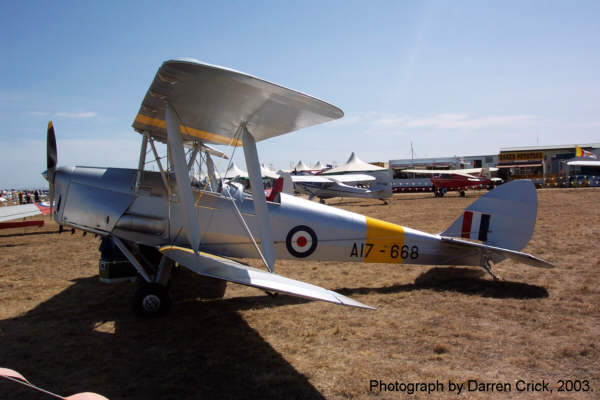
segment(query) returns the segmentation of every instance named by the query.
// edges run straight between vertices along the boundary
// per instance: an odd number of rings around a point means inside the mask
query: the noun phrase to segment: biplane
[[[160,66],[133,122],[133,129],[141,135],[138,169],[79,167],[57,167],[57,151],[53,125],[49,122],[47,151],[48,169],[46,173],[54,208],[52,214],[57,223],[97,234],[112,240],[134,268],[142,283],[135,297],[136,310],[145,315],[164,315],[171,305],[167,288],[174,262],[200,275],[259,288],[268,292],[278,292],[355,307],[373,308],[332,291],[275,274],[274,267],[277,259],[404,264],[481,266],[493,275],[491,265],[507,258],[539,267],[551,267],[550,263],[519,251],[527,244],[535,226],[538,199],[533,185],[527,181],[518,181],[502,186],[478,199],[442,234],[430,234],[281,193],[271,193],[268,201],[265,197],[256,142],[343,117],[339,108],[310,96],[237,71],[189,60],[169,60]],[[197,157],[202,157],[210,178],[216,175],[210,144],[242,147],[252,194],[236,191],[212,178],[204,187],[191,186],[189,174]],[[234,258],[258,258],[266,266],[265,270],[251,267]],[[156,142],[166,143],[168,157],[164,166],[156,150]],[[159,170],[151,172],[145,168],[147,153],[152,153]]]

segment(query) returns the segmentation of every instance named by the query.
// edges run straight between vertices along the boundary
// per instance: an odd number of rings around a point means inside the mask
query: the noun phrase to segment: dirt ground
[[[536,231],[525,251],[556,264],[555,270],[538,269],[504,260],[494,269],[504,280],[495,282],[477,269],[351,263],[278,261],[277,273],[326,287],[378,308],[373,311],[313,302],[282,295],[273,298],[256,289],[230,284],[224,299],[199,300],[194,276],[181,270],[172,281],[173,308],[169,318],[145,319],[134,316],[130,307],[135,283],[108,285],[98,282],[98,239],[80,232],[56,234],[57,226],[46,217],[46,227],[0,231],[0,366],[18,370],[33,383],[62,395],[86,391],[98,392],[111,399],[227,399],[250,398],[273,399],[336,399],[405,398],[414,387],[412,398],[548,398],[598,398],[600,391],[600,296],[599,279],[600,189],[538,190],[539,206]],[[430,194],[397,194],[388,206],[376,200],[329,200],[332,205],[428,232],[441,232],[479,195],[471,191],[465,199],[451,194],[439,200]],[[0,379],[0,399],[41,399],[50,398]],[[486,391],[467,391],[469,382],[510,384],[511,392],[498,392],[498,386],[487,385]],[[528,383],[543,382],[554,392],[517,391]],[[438,383],[435,392],[426,393],[418,383]],[[465,384],[460,395],[450,391],[450,384]],[[379,382],[390,383],[395,391],[379,391]],[[559,392],[562,379],[564,389],[589,391]]]

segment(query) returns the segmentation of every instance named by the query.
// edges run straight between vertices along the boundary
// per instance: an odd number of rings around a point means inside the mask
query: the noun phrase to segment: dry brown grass
[[[462,382],[472,379],[497,383],[546,379],[554,388],[556,379],[588,379],[596,392],[574,394],[562,398],[595,398],[600,390],[600,350],[597,341],[600,330],[600,290],[598,286],[600,215],[600,189],[540,190],[538,221],[533,239],[525,250],[557,264],[556,270],[543,270],[503,261],[495,270],[505,279],[499,283],[473,269],[280,261],[276,272],[338,291],[377,308],[374,312],[281,296],[272,298],[255,289],[229,284],[224,300],[198,300],[191,275],[181,270],[173,283],[174,308],[169,318],[145,320],[132,316],[130,305],[134,284],[103,285],[97,281],[98,241],[93,236],[44,234],[28,227],[29,235],[7,236],[24,230],[0,231],[0,365],[20,371],[34,383],[63,394],[93,390],[115,399],[281,398],[404,398],[404,393],[369,393],[369,380]],[[388,207],[369,200],[328,201],[333,205],[429,232],[443,231],[473,199],[471,191],[467,199],[449,196],[440,200],[427,195],[396,195]],[[0,399],[40,397],[9,382],[0,380]],[[451,393],[419,394],[412,398],[457,397]],[[462,398],[490,398],[490,393],[469,393]],[[50,221],[42,231],[57,230]],[[538,399],[539,392],[519,395]],[[496,397],[514,398],[514,392]],[[555,390],[551,397],[561,398]]]

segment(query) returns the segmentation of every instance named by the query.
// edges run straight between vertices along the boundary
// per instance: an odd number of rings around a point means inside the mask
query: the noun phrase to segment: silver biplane
[[[276,259],[355,261],[372,263],[481,266],[493,275],[491,265],[506,258],[540,267],[551,267],[549,263],[520,251],[530,239],[536,221],[537,199],[533,185],[527,181],[518,181],[504,185],[478,199],[442,234],[430,234],[281,193],[272,193],[267,202],[264,193],[256,142],[342,117],[343,113],[339,108],[312,97],[236,71],[188,60],[171,60],[163,63],[148,90],[132,126],[142,137],[138,169],[78,167],[57,169],[57,153],[53,125],[48,124],[47,175],[54,206],[52,213],[57,223],[97,234],[112,240],[143,280],[135,299],[136,308],[144,315],[166,314],[170,304],[167,286],[175,262],[201,275],[273,291],[350,306],[372,308],[350,298],[320,287],[283,277],[273,272]],[[220,155],[207,144],[242,146],[253,194],[230,190],[213,179],[210,185],[200,188],[191,185],[189,171],[199,154],[203,156],[210,176],[215,177],[212,155]],[[260,258],[268,270],[256,269],[230,258]],[[154,145],[157,141],[167,144],[168,163],[164,167]],[[159,172],[144,170],[149,146],[159,168]]]

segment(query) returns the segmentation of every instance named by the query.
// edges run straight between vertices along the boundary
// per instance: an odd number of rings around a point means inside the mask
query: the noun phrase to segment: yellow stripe
[[[204,131],[183,125],[179,126],[181,132],[190,136],[193,136],[203,140],[221,144],[236,146],[241,146],[242,142],[239,140],[231,138],[221,135]],[[164,129],[166,130],[166,124],[164,120],[147,116],[139,113],[136,117],[135,122]]]
[[[164,246],[158,249],[162,253],[164,253],[170,250],[186,252],[192,254],[194,254],[194,250],[192,249],[182,247],[178,246],[168,245],[170,246]],[[201,255],[221,261],[226,261],[231,262],[231,260],[218,256],[200,251],[198,251],[198,254]]]
[[[366,245],[373,244],[368,254],[365,252],[364,262],[375,263],[402,263],[402,248],[404,245],[404,229],[402,226],[369,217],[366,217]]]

